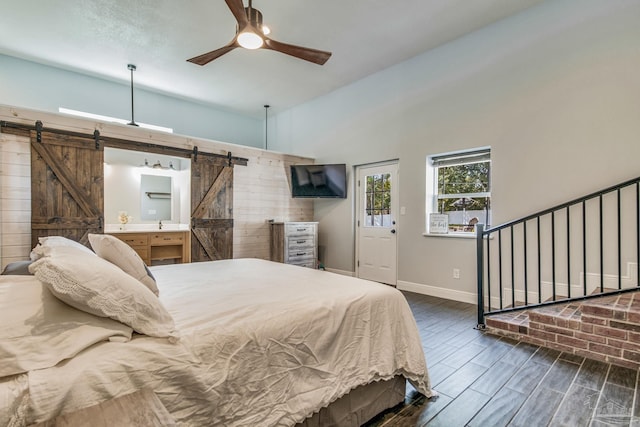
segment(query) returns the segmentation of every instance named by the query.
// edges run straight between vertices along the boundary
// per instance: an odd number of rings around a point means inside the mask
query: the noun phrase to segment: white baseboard
[[[468,292],[455,290],[439,287],[404,281],[397,281],[397,289],[446,299],[473,304],[477,304],[477,294]]]
[[[330,268],[326,268],[326,272],[327,271],[334,273],[353,277],[355,273],[353,272],[341,270]]]
[[[422,284],[398,280],[396,287],[397,289],[436,297],[472,304],[477,304],[477,294],[468,292],[454,290],[438,287]],[[326,271],[329,271],[338,274],[355,277],[355,272],[341,270],[330,268],[326,268]]]

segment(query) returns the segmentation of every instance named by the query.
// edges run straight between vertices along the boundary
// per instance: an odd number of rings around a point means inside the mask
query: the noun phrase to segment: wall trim
[[[342,275],[354,277],[355,276],[355,272],[348,271],[330,268],[326,268],[326,271]]]
[[[477,305],[477,294],[469,292],[461,291],[439,287],[429,285],[397,280],[397,289],[442,298]]]
[[[469,292],[461,291],[412,282],[398,280],[396,287],[399,290],[406,291],[457,301],[477,305],[477,294]],[[326,271],[347,276],[356,277],[354,272],[330,268],[326,268]]]

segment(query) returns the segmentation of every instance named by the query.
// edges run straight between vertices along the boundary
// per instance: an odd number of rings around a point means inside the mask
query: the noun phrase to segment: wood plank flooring
[[[366,427],[477,426],[489,427],[510,426],[590,426],[640,426],[640,397],[637,371],[495,336],[473,329],[476,323],[476,311],[473,305],[403,291],[413,311],[421,336],[433,388],[440,396],[429,400],[419,394],[409,385],[404,403],[368,423]]]

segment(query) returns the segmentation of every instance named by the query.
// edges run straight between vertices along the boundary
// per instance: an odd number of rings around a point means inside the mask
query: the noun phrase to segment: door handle
[[[394,229],[392,229],[390,230],[392,234],[395,234],[396,232],[396,230]]]

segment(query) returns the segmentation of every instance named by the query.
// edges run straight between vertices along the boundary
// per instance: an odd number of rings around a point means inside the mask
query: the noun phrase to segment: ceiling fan
[[[262,14],[259,10],[252,8],[252,0],[249,0],[249,5],[245,9],[243,0],[225,0],[227,5],[237,21],[236,35],[229,43],[220,48],[204,54],[186,60],[199,65],[205,65],[210,62],[238,47],[243,47],[249,49],[255,49],[262,48],[276,51],[321,65],[325,63],[331,55],[331,52],[324,51],[292,45],[276,41],[267,37],[262,22]]]

